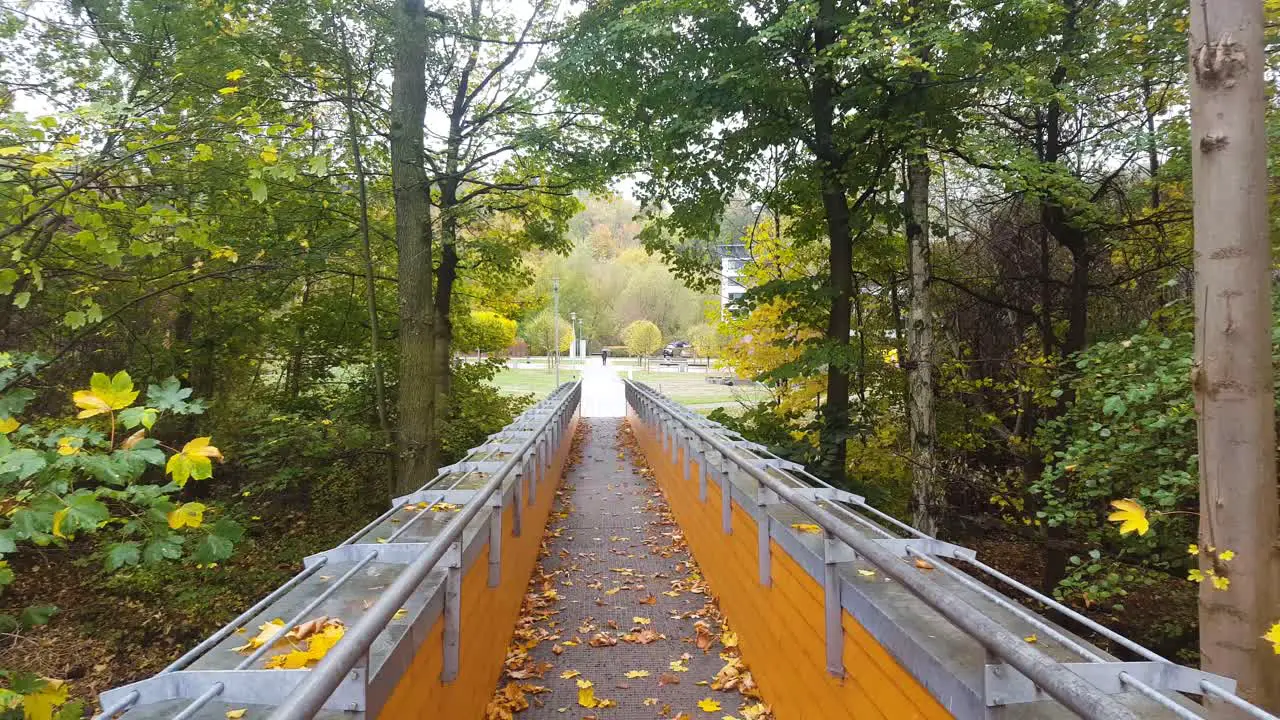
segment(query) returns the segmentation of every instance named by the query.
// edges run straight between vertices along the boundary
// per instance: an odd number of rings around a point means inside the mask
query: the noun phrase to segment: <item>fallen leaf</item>
[[[567,670],[560,673],[560,678],[565,679],[572,679],[577,677],[581,675],[580,671],[574,670]]]
[[[247,711],[247,707],[238,709],[229,710],[225,713],[225,717],[229,720],[237,720],[244,717]]]
[[[1024,637],[1025,642],[1033,644],[1037,642],[1038,640],[1037,636],[1034,634]]]
[[[803,533],[814,534],[819,534],[822,532],[822,528],[818,525],[810,523],[793,523],[791,527]]]
[[[705,698],[697,703],[698,708],[705,712],[710,713],[721,710],[721,706],[719,702],[711,698]]]
[[[625,677],[631,679],[642,678],[650,676],[650,672],[645,670],[632,670],[625,673]]]
[[[270,641],[284,629],[284,621],[280,619],[274,619],[259,626],[259,633],[244,645],[232,649],[238,652],[247,652],[258,648]]]
[[[914,561],[914,566],[919,569],[927,570],[931,570],[935,569],[933,564],[921,558],[916,558]]]
[[[341,640],[345,632],[345,625],[339,620],[328,620],[320,630],[309,636],[305,643],[305,647],[287,653],[274,656],[268,660],[264,667],[268,669],[300,669],[305,668],[324,658],[328,651]]]

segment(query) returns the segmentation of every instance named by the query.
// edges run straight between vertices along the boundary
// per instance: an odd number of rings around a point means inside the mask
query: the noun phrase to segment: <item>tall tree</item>
[[[397,47],[393,69],[389,134],[398,260],[400,370],[399,374],[398,465],[395,493],[408,493],[430,479],[436,467],[431,445],[437,435],[436,396],[424,376],[434,360],[432,273],[433,235],[429,189],[424,152],[424,125],[426,106],[427,13],[422,0],[399,0],[396,7]]]
[[[1228,569],[1211,553],[1201,553],[1201,570],[1230,575],[1230,585],[1224,590],[1203,582],[1200,597],[1202,667],[1238,680],[1244,696],[1273,710],[1280,709],[1280,676],[1262,638],[1280,606],[1280,557],[1276,479],[1271,304],[1272,265],[1267,210],[1267,140],[1264,123],[1266,92],[1262,3],[1257,0],[1224,0],[1194,5],[1190,14],[1191,132],[1194,197],[1196,352],[1193,380],[1199,424],[1200,540],[1203,547],[1227,548],[1237,552]],[[1223,704],[1214,715],[1236,718],[1236,711]]]

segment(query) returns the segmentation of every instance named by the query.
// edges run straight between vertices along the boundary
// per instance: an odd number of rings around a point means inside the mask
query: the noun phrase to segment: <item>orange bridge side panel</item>
[[[459,674],[456,679],[448,683],[441,682],[443,651],[443,619],[437,620],[378,717],[385,720],[459,718],[480,718],[497,685],[523,597],[532,573],[571,443],[566,441],[552,460],[552,468],[538,486],[534,504],[521,508],[523,525],[520,537],[511,536],[513,507],[504,507],[501,582],[497,588],[488,588],[488,547],[484,549],[465,571],[462,582]],[[572,438],[579,421],[575,419],[568,428],[566,439]]]
[[[772,706],[779,720],[832,720],[839,717],[875,720],[943,719],[952,717],[846,610],[842,614],[844,679],[833,678],[825,669],[824,588],[776,543],[771,544],[772,584],[766,587],[759,584],[756,521],[735,502],[732,506],[732,532],[726,536],[722,528],[720,484],[709,478],[706,502],[699,499],[698,465],[695,461],[690,479],[685,479],[682,464],[671,463],[671,452],[662,450],[660,437],[629,410],[631,426],[699,566],[733,630],[737,631],[744,659],[752,671],[765,701]]]

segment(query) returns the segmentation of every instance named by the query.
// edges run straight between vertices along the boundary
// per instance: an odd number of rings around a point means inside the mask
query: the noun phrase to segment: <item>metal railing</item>
[[[103,709],[94,720],[105,720],[152,697],[184,698],[194,684],[207,680],[207,688],[174,716],[175,720],[190,718],[237,682],[265,689],[259,702],[278,705],[271,718],[311,718],[324,707],[334,707],[330,697],[342,686],[355,681],[358,686],[344,709],[366,709],[366,691],[370,682],[369,649],[429,574],[443,563],[449,566],[446,594],[460,583],[463,533],[482,512],[494,509],[500,516],[506,483],[515,471],[529,478],[532,489],[565,439],[562,433],[581,401],[580,382],[560,386],[495,437],[514,430],[528,435],[520,444],[487,444],[485,452],[469,454],[470,461],[446,468],[406,499],[428,494],[434,498],[376,546],[356,542],[403,510],[404,498],[331,551],[309,558],[306,568],[152,678],[102,694]],[[476,490],[464,491],[466,502],[429,542],[405,546],[411,555],[395,579],[311,671],[257,670],[252,668],[273,645],[265,642],[230,671],[191,672],[187,667],[329,563],[332,557],[355,559],[354,564],[288,620],[286,630],[302,622],[360,572],[384,554],[404,559],[404,553],[396,553],[396,541],[469,478],[478,474],[488,474],[487,480]],[[495,558],[500,556],[500,521],[489,535],[492,583]],[[514,532],[519,533],[521,482],[518,478],[515,484]],[[453,482],[444,488],[440,480],[453,475]],[[369,551],[357,558],[358,548],[368,546]],[[457,638],[452,637],[455,668]],[[152,687],[161,680],[169,687]],[[493,459],[505,455],[501,463]]]
[[[976,559],[974,552],[940,541],[867,504],[863,498],[834,488],[805,470],[659,394],[641,382],[625,381],[628,402],[643,421],[657,423],[664,451],[669,445],[673,462],[677,446],[682,447],[687,469],[690,456],[696,456],[704,473],[720,461],[726,529],[732,491],[731,472],[743,472],[759,485],[758,505],[786,503],[821,527],[827,556],[828,668],[835,673],[840,661],[830,633],[842,633],[839,623],[840,600],[834,565],[856,558],[870,563],[985,648],[989,658],[983,683],[987,707],[1033,700],[1038,689],[1085,718],[1137,718],[1136,714],[1110,695],[1125,688],[1137,692],[1181,718],[1195,720],[1203,716],[1170,696],[1176,692],[1213,696],[1260,720],[1280,719],[1234,695],[1234,681],[1178,665]],[[962,561],[1148,660],[1144,663],[1116,662],[1095,649],[1064,634],[1055,625],[947,563]],[[906,561],[920,558],[952,580],[1008,612],[1086,661],[1082,663],[1061,663],[962,600]],[[761,581],[768,582],[768,522],[761,529]],[[860,513],[867,513],[912,537],[904,541]],[[1013,674],[1000,670],[1005,663],[1030,680],[1031,688],[1019,687]],[[854,529],[860,527],[881,537],[880,542]]]

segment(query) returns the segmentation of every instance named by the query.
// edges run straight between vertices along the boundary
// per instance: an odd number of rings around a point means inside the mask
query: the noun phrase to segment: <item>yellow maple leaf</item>
[[[577,677],[581,675],[580,671],[574,670],[566,670],[561,673],[560,676],[563,679],[572,679]]]
[[[54,716],[54,710],[68,700],[68,687],[65,681],[59,679],[43,678],[43,684],[34,692],[24,694],[22,699],[23,713],[24,720],[52,720]]]
[[[234,95],[239,92],[240,92],[240,88],[233,85],[229,87],[218,88],[218,95]]]
[[[189,502],[175,508],[166,515],[169,527],[176,530],[185,527],[197,528],[201,526],[206,505],[198,502]]]
[[[1131,499],[1113,500],[1110,504],[1116,511],[1107,516],[1109,521],[1122,523],[1119,529],[1120,535],[1125,535],[1131,532],[1136,532],[1141,536],[1145,536],[1149,530],[1149,521],[1146,516],[1146,509]]]
[[[1229,589],[1230,581],[1228,577],[1220,575],[1215,575],[1211,577],[1211,583],[1215,589],[1224,591]]]
[[[188,479],[203,480],[212,477],[212,459],[223,460],[223,456],[218,449],[210,444],[211,437],[205,436],[195,438],[185,444],[181,450],[170,457],[166,465],[166,472],[172,476],[174,482],[180,487],[184,486]]]
[[[278,149],[273,146],[267,146],[261,151],[259,155],[262,161],[266,164],[273,164],[277,162],[279,157]]]
[[[133,389],[133,383],[127,372],[121,371],[109,378],[105,373],[94,373],[91,378],[90,390],[78,391],[73,394],[73,402],[82,410],[76,417],[83,419],[116,410],[124,409],[132,404],[140,392]]]
[[[233,82],[237,81],[244,76],[245,72],[244,70],[239,68],[234,70],[227,72],[225,76],[226,80]]]
[[[1193,582],[1200,583],[1204,581],[1206,576],[1200,569],[1190,569],[1188,575],[1188,580]]]
[[[646,617],[633,616],[633,622],[640,625],[647,625],[651,624],[651,619]]]
[[[1194,556],[1198,556],[1200,552],[1198,545],[1193,543],[1189,545],[1187,550],[1188,554]]]
[[[724,647],[729,648],[737,647],[739,642],[738,636],[736,632],[727,630],[722,633],[721,640]]]
[[[1031,634],[1031,635],[1024,637],[1024,641],[1030,644],[1034,644],[1034,643],[1038,642],[1038,638],[1035,634]]]
[[[811,534],[818,534],[822,532],[822,528],[818,525],[810,523],[793,523],[791,527],[801,532]]]
[[[697,702],[697,706],[705,712],[710,713],[721,710],[721,706],[719,702],[711,698],[706,698]]]
[[[1226,550],[1218,554],[1219,559],[1224,562],[1228,562],[1232,560],[1235,556],[1235,552],[1231,550]]]
[[[625,677],[631,679],[642,678],[650,676],[650,672],[645,670],[632,670],[625,673]]]
[[[1280,623],[1276,623],[1271,625],[1266,634],[1260,637],[1272,643],[1274,654],[1280,655]]]
[[[238,709],[229,710],[225,713],[225,717],[229,720],[238,720],[244,717],[247,711],[246,707]]]
[[[284,621],[278,618],[259,625],[259,634],[252,638],[244,645],[232,649],[238,652],[245,652],[253,650],[273,640],[278,635],[284,630]]]
[[[688,667],[684,663],[686,662],[682,659],[680,660],[671,661],[669,664],[670,669],[677,672],[688,672]]]
[[[0,419],[0,434],[7,434],[16,430],[20,427],[20,423],[16,419],[6,416]]]
[[[742,708],[740,711],[745,720],[760,720],[769,715],[772,711],[770,707],[763,703],[758,703]]]

